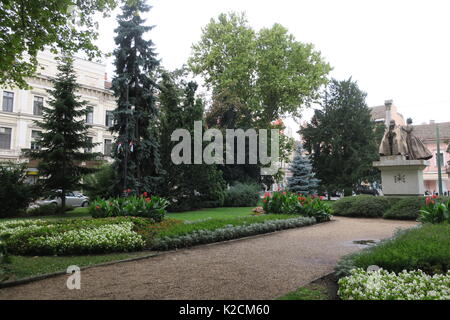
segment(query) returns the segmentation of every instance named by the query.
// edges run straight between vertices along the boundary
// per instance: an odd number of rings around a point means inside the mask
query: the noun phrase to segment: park
[[[72,1],[47,1],[45,10],[37,10],[37,2],[19,2],[0,7],[0,16],[17,18],[0,19],[0,27],[9,31],[1,36],[0,83],[0,300],[410,300],[450,300],[450,123],[448,111],[439,111],[439,121],[423,122],[423,117],[404,107],[412,115],[406,120],[392,100],[385,100],[385,105],[370,107],[362,84],[350,77],[337,77],[329,54],[298,38],[280,23],[255,28],[244,12],[230,11],[207,17],[180,68],[172,68],[163,63],[170,54],[158,54],[158,43],[151,40],[158,28],[153,25],[153,12],[167,5],[147,0],[96,0],[73,6]],[[242,315],[269,315],[268,306],[258,304],[233,306],[223,312]],[[185,302],[179,305],[178,314],[214,317],[218,310]],[[23,11],[34,18],[30,30],[17,22]],[[115,23],[114,30],[100,32],[97,24]]]

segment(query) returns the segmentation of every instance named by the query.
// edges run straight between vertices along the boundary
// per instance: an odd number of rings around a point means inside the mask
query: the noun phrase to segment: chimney
[[[385,105],[386,113],[385,120],[386,128],[389,128],[390,124],[390,122],[392,119],[392,113],[391,109],[393,104],[393,100],[385,100]]]

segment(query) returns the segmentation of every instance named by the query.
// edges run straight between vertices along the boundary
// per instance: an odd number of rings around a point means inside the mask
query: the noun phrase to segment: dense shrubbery
[[[385,197],[377,197],[365,195],[359,195],[361,196],[348,197],[344,198],[333,203],[332,207],[334,215],[353,217],[382,217],[385,212],[389,209],[393,201],[389,200]]]
[[[29,184],[25,181],[26,176],[25,167],[22,165],[18,165],[10,163],[5,165],[0,165],[0,197],[1,201],[0,210],[0,218],[17,216],[25,211],[28,206],[37,196],[37,187]]]
[[[407,272],[405,271],[397,274],[389,272],[385,270],[371,271],[365,271],[362,269],[354,269],[349,276],[339,280],[339,289],[338,293],[341,299],[346,300],[450,300],[450,271],[445,274],[430,276],[419,270]]]
[[[145,244],[143,237],[138,234],[135,230],[138,226],[148,225],[147,220],[136,218],[125,218],[124,217],[111,219],[70,219],[49,221],[43,220],[13,220],[0,223],[0,237],[6,237],[5,243],[8,252],[12,254],[29,255],[33,255],[37,254],[44,255],[58,255],[100,253],[123,251],[132,251],[142,249]]]
[[[37,206],[35,207],[30,209],[26,211],[26,216],[36,217],[41,216],[45,216],[60,215],[61,213],[60,207],[54,204],[46,204],[44,205]],[[69,211],[74,209],[71,207],[66,207],[65,211]]]
[[[166,208],[169,204],[168,201],[163,198],[156,196],[149,197],[145,192],[142,196],[131,196],[124,198],[114,198],[106,200],[102,200],[98,199],[92,202],[89,208],[90,215],[95,218],[115,217],[124,216],[129,216],[150,218],[157,222],[159,222],[163,220],[166,213]]]
[[[249,236],[271,232],[286,229],[299,227],[313,224],[317,221],[313,218],[303,217],[286,219],[276,220],[270,220],[260,223],[255,223],[247,225],[241,225],[235,226],[229,225],[222,228],[211,230],[198,230],[185,235],[177,236],[157,238],[152,244],[152,250],[168,250],[177,248],[188,247],[196,245],[229,240]]]
[[[449,212],[450,204],[450,200],[440,199],[434,195],[433,198],[427,197],[425,206],[420,209],[419,216],[419,221],[425,223],[450,223],[450,216]]]
[[[397,200],[388,210],[384,213],[383,218],[387,219],[410,220],[416,220],[419,215],[419,211],[425,203],[425,199],[422,197],[408,197],[406,198]]]
[[[263,208],[266,213],[283,214],[297,214],[303,216],[316,218],[318,222],[328,221],[331,217],[331,209],[320,197],[310,196],[302,196],[294,193],[286,192],[276,192],[271,195],[267,193],[263,200]]]
[[[109,165],[105,165],[96,172],[92,174],[88,175],[83,178],[84,182],[84,191],[90,199],[94,199],[99,198],[106,199],[114,197],[117,193],[116,186],[116,174],[113,168]]]
[[[229,188],[226,192],[225,197],[225,206],[230,207],[247,207],[256,206],[259,200],[259,196],[260,188],[257,184],[250,184],[238,183]]]
[[[356,268],[366,269],[372,265],[376,265],[388,271],[399,272],[406,270],[410,271],[419,269],[431,274],[447,272],[450,268],[450,224],[426,224],[408,230],[399,232],[391,239],[385,240],[375,246],[354,254],[348,256],[339,261],[336,270],[339,276],[348,275],[350,270]]]

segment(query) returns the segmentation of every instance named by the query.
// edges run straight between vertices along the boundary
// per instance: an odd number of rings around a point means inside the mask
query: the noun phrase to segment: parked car
[[[70,192],[66,192],[66,206],[73,207],[85,207],[89,206],[89,198],[86,196],[78,192],[74,192],[68,191]],[[44,205],[48,204],[61,205],[61,198],[54,196],[52,196],[35,202],[39,205]]]

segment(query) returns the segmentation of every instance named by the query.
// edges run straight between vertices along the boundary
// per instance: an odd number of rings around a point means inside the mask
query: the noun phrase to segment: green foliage
[[[43,130],[37,142],[41,148],[24,152],[32,159],[39,160],[38,170],[40,175],[44,178],[39,181],[45,191],[61,198],[62,207],[65,207],[66,191],[81,189],[82,185],[81,180],[82,176],[92,172],[88,167],[82,165],[83,162],[96,159],[100,155],[80,150],[92,149],[95,145],[88,139],[88,130],[90,126],[85,123],[84,118],[88,111],[87,102],[78,100],[77,91],[80,87],[77,83],[76,74],[73,67],[73,58],[69,56],[61,56],[58,68],[57,78],[53,80],[53,89],[48,91],[51,96],[49,103],[50,107],[43,107],[43,121],[36,121],[36,125]]]
[[[218,207],[223,205],[224,201],[226,184],[222,177],[222,173],[215,164],[198,164],[192,165],[193,161],[192,156],[189,163],[173,164],[172,159],[172,151],[177,142],[171,141],[171,135],[176,130],[182,128],[188,131],[193,137],[194,121],[202,121],[204,109],[203,101],[196,97],[197,84],[191,81],[187,82],[184,78],[184,70],[172,73],[163,73],[160,85],[161,93],[159,97],[161,109],[161,155],[166,173],[158,192],[171,200],[170,211],[184,211],[204,207]],[[192,145],[189,140],[189,145],[192,150]]]
[[[346,262],[338,264],[341,275],[347,275],[349,270],[356,268],[361,268],[365,270],[371,265],[375,265],[389,271],[398,272],[405,270],[411,271],[419,269],[430,274],[447,272],[450,267],[450,234],[450,224],[426,224],[398,233],[394,238],[383,241],[379,244],[352,255],[345,257]]]
[[[116,179],[116,173],[111,165],[105,165],[96,172],[87,176],[83,177],[84,183],[84,190],[86,194],[90,199],[101,198],[105,199],[113,197],[117,195],[117,189],[115,185]]]
[[[17,86],[23,89],[29,88],[25,78],[33,75],[36,71],[38,63],[36,57],[38,52],[48,48],[55,52],[57,49],[75,52],[82,50],[87,53],[90,58],[99,57],[101,52],[93,42],[98,38],[97,24],[94,20],[94,14],[100,12],[105,16],[116,7],[117,0],[58,0],[36,1],[25,1],[3,0],[0,9],[0,41],[1,45],[0,52],[0,86],[8,85]],[[73,17],[77,17],[75,22]]]
[[[425,203],[425,199],[422,197],[408,197],[406,198],[400,199],[394,204],[384,213],[383,218],[387,219],[410,220],[416,220],[419,216],[419,211]]]
[[[242,107],[236,111],[234,127],[250,127],[252,119],[265,127],[285,113],[300,116],[301,105],[307,104],[315,99],[320,86],[327,82],[326,76],[330,70],[330,66],[324,62],[319,52],[315,51],[312,45],[299,42],[283,27],[277,24],[270,28],[264,28],[257,33],[250,27],[244,14],[230,13],[219,15],[217,19],[212,19],[203,30],[202,38],[198,43],[193,45],[193,53],[189,61],[189,65],[194,74],[203,76],[207,85],[213,88],[213,93],[219,95],[223,92],[232,92],[235,99]]]
[[[191,232],[185,235],[159,237],[154,240],[152,244],[152,250],[167,250],[197,245],[229,240],[260,234],[272,232],[280,230],[305,226],[313,224],[316,222],[314,218],[302,217],[297,218],[274,220],[267,219],[266,221],[260,223],[242,224],[235,226],[228,224],[221,228],[211,230],[201,229],[200,230]]]
[[[374,123],[371,119],[371,113],[365,101],[367,94],[360,90],[357,84],[350,79],[345,81],[338,81],[333,79],[326,90],[322,104],[322,109],[317,109],[310,123],[300,131],[305,141],[304,146],[308,152],[312,154],[312,163],[317,178],[321,180],[322,190],[330,192],[344,190],[346,195],[351,195],[351,190],[372,172],[372,162],[378,158],[378,152],[377,148]]]
[[[339,280],[339,289],[338,294],[342,300],[449,300],[448,289],[450,286],[450,272],[444,275],[440,275],[430,276],[419,270],[395,274],[382,269],[375,271],[366,271],[362,269],[354,269],[349,276]]]
[[[318,222],[329,221],[331,218],[331,208],[324,202],[322,198],[313,196],[307,197],[293,193],[287,192],[274,192],[272,195],[266,194],[263,200],[263,208],[266,213],[283,214],[296,214],[308,217],[314,217]]]
[[[257,184],[249,184],[237,183],[232,186],[226,191],[225,202],[225,206],[230,207],[247,207],[256,206],[259,200],[259,196],[260,188]]]
[[[155,196],[149,197],[145,192],[143,196],[131,196],[124,198],[113,198],[105,200],[98,199],[92,202],[89,208],[90,215],[95,218],[116,217],[125,216],[142,217],[149,218],[156,222],[159,222],[163,220],[166,213],[166,209],[169,203],[166,199]]]
[[[0,210],[0,218],[11,217],[16,216],[25,211],[28,206],[37,196],[38,190],[37,186],[30,185],[26,181],[26,166],[12,163],[7,163],[0,166],[0,197],[1,201]]]
[[[303,149],[301,144],[298,144],[296,150],[296,154],[289,168],[292,174],[292,176],[288,178],[288,184],[287,189],[292,192],[302,194],[315,194],[320,181],[316,179],[310,161],[309,156],[303,156]]]
[[[332,207],[334,214],[339,216],[356,217],[368,217],[373,218],[382,217],[387,210],[391,207],[392,201],[388,200],[387,197],[377,197],[366,195],[359,195],[361,196],[346,197],[340,200],[333,202]]]
[[[117,179],[115,184],[119,190],[132,189],[134,194],[139,194],[144,191],[155,193],[163,173],[161,166],[159,151],[159,142],[156,130],[156,126],[158,119],[158,112],[155,93],[157,88],[155,77],[155,73],[159,64],[152,40],[145,40],[145,34],[154,27],[144,26],[146,20],[141,17],[151,9],[145,4],[145,0],[134,0],[125,3],[122,7],[122,12],[118,17],[118,27],[116,33],[115,42],[117,46],[114,52],[116,73],[111,85],[117,100],[117,107],[114,112],[114,124],[110,130],[117,135],[113,148],[112,156],[115,160],[113,164]]]
[[[431,223],[435,224],[440,223],[450,223],[450,215],[449,211],[450,205],[450,200],[439,199],[437,196],[433,196],[433,198],[429,197],[426,198],[426,204],[420,209],[419,213],[419,217],[418,221],[425,223]]]

